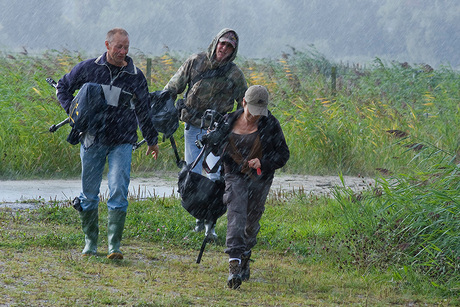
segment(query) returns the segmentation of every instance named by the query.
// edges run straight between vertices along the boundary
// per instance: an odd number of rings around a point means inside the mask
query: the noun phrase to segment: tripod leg
[[[208,240],[206,236],[201,246],[201,248],[198,256],[196,262],[197,263],[199,264],[201,261],[202,256],[206,246]]]
[[[169,138],[170,142],[174,152],[176,159],[176,164],[181,170],[184,165],[185,165],[185,161],[184,161],[180,159],[176,144],[173,136],[171,135]]]

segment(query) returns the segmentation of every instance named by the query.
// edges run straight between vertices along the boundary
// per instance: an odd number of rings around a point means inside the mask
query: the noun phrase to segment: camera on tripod
[[[224,121],[224,116],[218,112],[214,110],[208,109],[204,113],[201,119],[201,129],[207,129],[208,133],[204,135],[201,140],[197,140],[196,143],[197,147],[201,148],[206,145],[207,145],[211,148],[213,152],[219,152],[221,151],[227,135],[230,129],[229,124]]]

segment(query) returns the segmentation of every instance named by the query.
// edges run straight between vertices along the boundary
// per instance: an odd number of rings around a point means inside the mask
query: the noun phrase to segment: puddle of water
[[[29,209],[38,207],[38,203],[31,202],[38,199],[42,202],[64,202],[69,201],[80,194],[81,184],[80,180],[25,180],[23,181],[0,181],[0,208],[5,207],[17,209]],[[300,189],[305,192],[326,193],[335,185],[342,185],[338,176],[311,176],[288,175],[275,176],[271,190],[295,190]],[[156,196],[163,197],[168,197],[173,196],[180,197],[177,191],[177,182],[174,180],[166,180],[156,177],[144,178],[131,179],[129,190],[129,197],[133,197],[136,199],[143,199]],[[355,190],[362,189],[374,181],[357,177],[344,177],[346,184]],[[109,194],[107,180],[103,180],[100,189],[102,199],[106,200]]]
[[[17,180],[12,181],[0,181],[0,208],[5,207],[16,209],[33,209],[39,205],[34,201],[49,202],[66,202],[71,200],[80,194],[81,186],[80,180]],[[178,196],[177,189],[174,182],[163,182],[153,179],[135,179],[131,181],[129,189],[129,197],[133,197],[143,199],[156,196],[167,197],[174,195]],[[103,179],[100,190],[101,199],[107,199],[109,194],[107,181]]]

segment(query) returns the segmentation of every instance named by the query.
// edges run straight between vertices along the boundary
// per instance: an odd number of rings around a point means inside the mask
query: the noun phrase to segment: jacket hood
[[[237,54],[239,43],[239,38],[235,30],[228,28],[224,28],[216,35],[209,46],[207,51],[207,55],[210,61],[214,63],[215,54],[217,45],[220,38],[225,34],[229,32],[233,32],[235,35],[237,39],[237,43],[232,54],[226,60],[221,63],[221,65],[231,62],[235,59]]]

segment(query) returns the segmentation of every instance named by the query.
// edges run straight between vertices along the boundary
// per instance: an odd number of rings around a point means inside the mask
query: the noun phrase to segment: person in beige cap
[[[173,98],[185,91],[184,98],[176,100],[176,106],[180,113],[180,120],[185,122],[184,140],[185,150],[185,159],[187,164],[191,164],[198,157],[200,150],[196,145],[196,141],[201,139],[208,129],[201,127],[201,118],[206,110],[211,109],[223,115],[233,110],[236,105],[240,106],[247,87],[246,80],[243,73],[239,67],[233,63],[237,55],[239,40],[237,33],[232,29],[224,28],[214,37],[206,52],[202,52],[191,56],[185,61],[163,89],[170,92]],[[210,239],[217,239],[214,221],[208,221],[197,219],[194,231],[199,232],[205,230],[206,237]],[[214,181],[221,179],[220,169],[218,172],[206,174],[208,178]],[[209,155],[206,160],[212,168],[219,158]],[[200,174],[204,173],[201,160],[192,171]]]
[[[222,157],[226,187],[223,199],[227,207],[227,224],[226,247],[225,251],[229,256],[229,275],[227,284],[230,289],[238,289],[242,282],[248,280],[250,276],[250,270],[249,263],[251,255],[251,249],[255,246],[257,241],[256,237],[260,229],[260,220],[265,208],[265,202],[273,181],[275,170],[284,166],[288,161],[290,154],[286,141],[279,122],[267,108],[269,101],[269,94],[266,88],[260,85],[252,85],[245,93],[242,104],[243,108],[228,114],[224,117],[225,122],[231,127],[225,138],[225,145]]]

